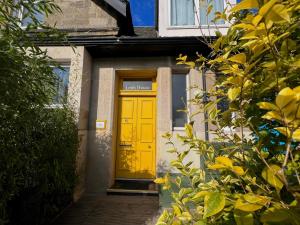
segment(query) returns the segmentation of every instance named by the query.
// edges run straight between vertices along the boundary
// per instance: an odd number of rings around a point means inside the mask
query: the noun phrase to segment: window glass
[[[53,100],[53,103],[56,104],[61,104],[63,101],[67,96],[68,92],[69,76],[70,68],[67,66],[63,66],[60,68],[57,67],[53,68],[53,72],[57,75],[58,81],[57,79],[56,90],[56,94]]]
[[[203,25],[223,24],[224,24],[224,20],[219,20],[215,22],[212,22],[212,20],[214,20],[216,11],[217,12],[223,12],[224,8],[224,0],[199,0],[200,8],[200,13],[199,11],[200,17],[200,24]],[[213,7],[209,14],[207,16],[208,8],[211,5]]]
[[[123,80],[123,90],[152,90],[152,80]]]
[[[195,21],[194,4],[194,0],[171,0],[171,25],[174,26],[194,25],[195,25]]]
[[[33,23],[33,22],[32,18],[27,16],[28,11],[25,7],[22,12],[21,26],[25,26],[24,27],[28,26],[28,25]],[[40,13],[35,11],[34,14],[35,19],[36,19],[40,22],[42,22],[44,19],[44,14]]]
[[[17,12],[14,13],[20,18],[21,22],[21,26],[24,27],[28,26],[28,25],[33,23],[33,19],[32,18],[28,16],[28,9],[26,7],[22,6],[21,5],[21,9]],[[43,22],[44,20],[44,14],[35,10],[34,10],[33,14],[35,19],[40,22]],[[28,1],[24,1],[25,5],[27,2]],[[17,3],[18,1],[19,0],[14,1]]]
[[[183,110],[186,108],[187,94],[187,90],[186,79],[187,75],[185,74],[174,74],[172,77],[172,117],[173,127],[184,127],[185,123],[187,123],[187,116],[185,112],[179,111],[177,110]]]

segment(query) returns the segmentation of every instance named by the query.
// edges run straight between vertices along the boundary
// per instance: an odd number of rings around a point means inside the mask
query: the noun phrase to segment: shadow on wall
[[[111,150],[112,142],[112,134],[107,132],[100,131],[94,130],[89,130],[89,142],[88,147],[89,151],[88,153],[87,168],[87,172],[86,189],[87,193],[105,193],[108,186],[110,175],[111,177],[110,164],[112,157],[112,148]]]

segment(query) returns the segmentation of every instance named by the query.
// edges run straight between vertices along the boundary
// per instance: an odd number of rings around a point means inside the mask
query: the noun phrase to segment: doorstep
[[[115,180],[114,184],[111,188],[107,189],[107,194],[111,194],[128,195],[147,195],[158,196],[158,192],[157,185],[152,181],[154,180]]]

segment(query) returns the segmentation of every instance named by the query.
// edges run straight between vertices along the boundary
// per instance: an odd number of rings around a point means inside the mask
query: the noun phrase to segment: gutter
[[[141,37],[105,37],[99,38],[99,36],[87,35],[82,36],[74,36],[68,37],[66,41],[61,42],[57,42],[45,39],[44,41],[37,41],[36,43],[41,46],[64,46],[74,44],[72,45],[85,46],[118,45],[128,45],[132,44],[139,45],[170,45],[174,44],[195,45],[204,45],[199,39],[198,37],[157,37],[153,38]]]

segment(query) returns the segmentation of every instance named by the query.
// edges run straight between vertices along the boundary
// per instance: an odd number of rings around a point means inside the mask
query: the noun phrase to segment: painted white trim
[[[173,127],[172,130],[175,131],[184,131],[186,129],[183,127]]]
[[[159,36],[164,37],[174,37],[197,36],[214,36],[216,31],[220,31],[220,32],[225,35],[230,25],[227,21],[223,24],[201,25],[199,25],[198,19],[199,11],[200,7],[199,0],[194,0],[195,6],[194,13],[195,11],[195,25],[179,26],[171,26],[171,0],[159,0],[158,3],[158,18],[159,26],[158,33],[159,31]],[[236,4],[236,0],[224,0],[224,10],[227,6],[227,13]],[[197,15],[195,10],[199,10]]]

